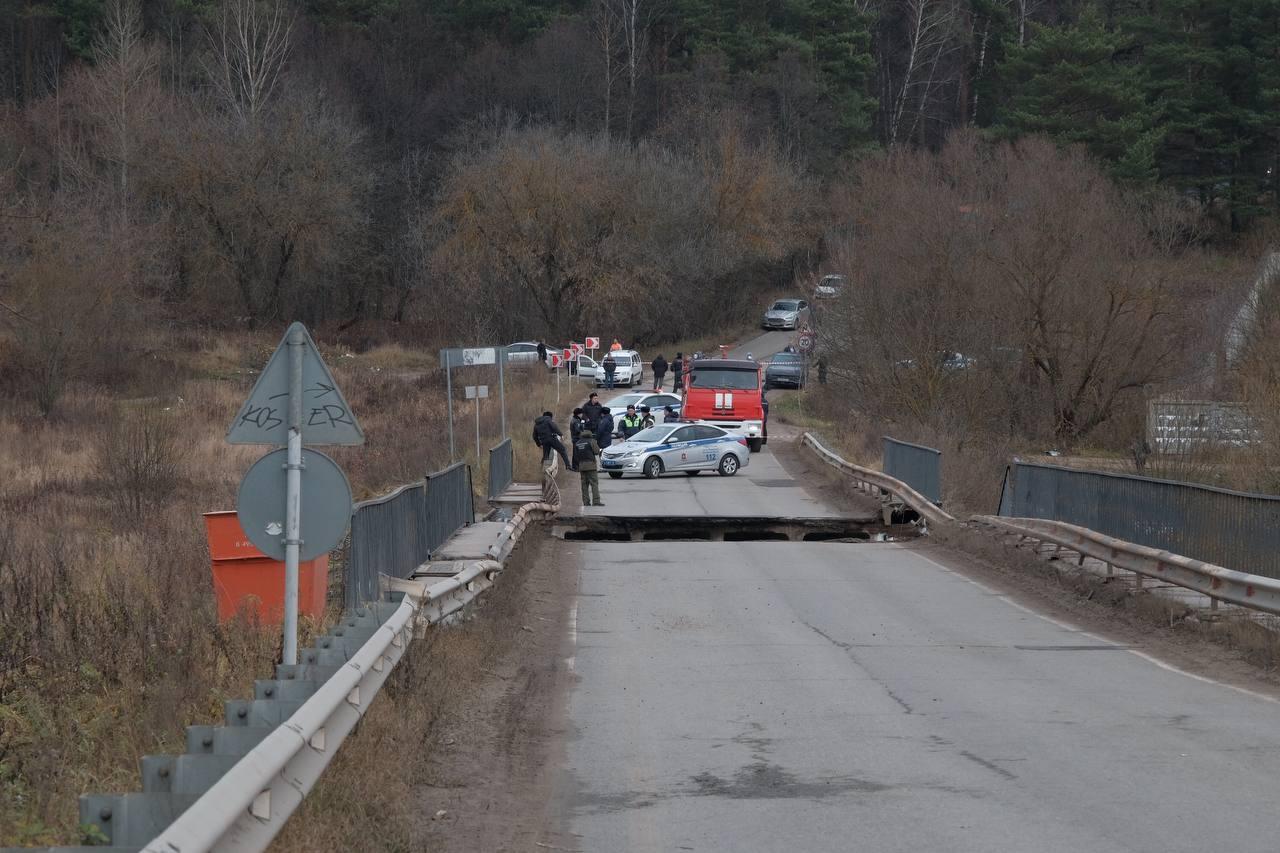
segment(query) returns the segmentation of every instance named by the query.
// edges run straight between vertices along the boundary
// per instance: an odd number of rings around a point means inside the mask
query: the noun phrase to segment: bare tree
[[[433,274],[448,285],[460,319],[474,329],[498,321],[507,335],[527,329],[530,316],[549,334],[568,335],[585,326],[618,328],[633,336],[687,334],[697,322],[733,303],[744,285],[740,272],[788,257],[812,237],[806,217],[810,193],[796,170],[769,147],[749,144],[737,126],[712,115],[703,119],[716,134],[687,154],[607,138],[558,133],[548,128],[510,129],[494,144],[459,153],[442,184],[437,211],[438,242],[433,253]],[[700,282],[696,288],[679,287],[690,280]],[[499,319],[492,310],[495,304],[504,306]]]
[[[215,23],[207,32],[213,55],[205,60],[205,69],[215,90],[229,108],[245,122],[255,123],[276,87],[288,58],[295,18],[282,0],[225,0]]]
[[[592,21],[592,31],[601,50],[604,104],[603,129],[606,136],[610,134],[612,129],[612,99],[616,76],[618,72],[618,56],[619,46],[623,39],[623,31],[622,20],[617,0],[596,0],[593,6]]]
[[[1015,13],[1018,36],[1018,43],[1020,47],[1025,45],[1028,25],[1037,11],[1044,4],[1044,0],[1010,0]]]
[[[890,148],[912,137],[930,101],[945,81],[942,75],[946,70],[942,60],[957,48],[958,42],[956,38],[960,7],[956,0],[903,0],[901,8],[905,33],[904,58],[895,80],[889,63],[885,61],[882,53],[883,96],[888,107],[887,142]]]
[[[880,417],[926,426],[942,433],[1000,431],[1052,440],[1068,447],[1092,433],[1147,386],[1177,376],[1191,361],[1184,323],[1190,302],[1182,297],[1162,246],[1152,237],[1142,215],[1081,150],[1060,151],[1050,141],[1030,139],[1014,146],[985,147],[971,134],[959,134],[939,153],[902,150],[862,166],[856,192],[850,195],[848,217],[864,224],[848,257],[856,286],[833,311],[838,321],[826,325],[835,370],[854,379],[858,397]]]
[[[628,97],[626,133],[628,139],[632,138],[634,126],[634,117],[637,95],[637,86],[642,68],[642,55],[647,51],[649,34],[656,6],[656,0],[619,0],[622,7],[623,30],[625,49],[625,56],[628,84]]]
[[[593,14],[593,29],[603,54],[606,98],[605,119],[606,133],[611,127],[611,97],[618,74],[625,74],[627,93],[625,132],[628,139],[633,137],[635,112],[640,81],[645,69],[644,56],[648,49],[651,29],[659,11],[657,0],[597,0]]]
[[[89,86],[91,104],[107,135],[106,145],[102,146],[104,156],[114,164],[117,177],[116,185],[121,221],[127,223],[130,197],[130,168],[137,149],[136,134],[140,115],[151,112],[160,96],[154,78],[159,62],[159,49],[144,40],[142,16],[139,0],[109,0],[104,9],[104,26],[94,42],[95,69]]]

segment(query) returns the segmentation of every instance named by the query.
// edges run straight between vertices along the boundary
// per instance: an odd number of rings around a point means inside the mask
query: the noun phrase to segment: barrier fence
[[[1119,539],[1252,574],[1280,579],[1280,497],[1238,492],[1207,486],[1119,474],[1077,470],[1016,460],[1007,468],[998,515],[1011,518],[1036,518],[1065,522]]]
[[[511,438],[508,438],[490,449],[489,454],[488,489],[488,497],[492,499],[502,494],[513,482],[513,450]]]
[[[475,520],[470,469],[465,463],[458,463],[439,472],[427,476],[423,482],[403,486],[388,495],[356,504],[353,512],[350,541],[345,562],[345,605],[353,609],[380,596],[379,573],[405,579],[458,529]]]
[[[937,505],[942,506],[941,485],[941,452],[935,449],[898,440],[888,436],[883,436],[883,467],[884,473],[905,483]]]

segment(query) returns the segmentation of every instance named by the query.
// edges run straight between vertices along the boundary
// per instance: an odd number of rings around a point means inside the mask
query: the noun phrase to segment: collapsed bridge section
[[[850,518],[759,516],[716,516],[676,517],[663,515],[643,516],[594,516],[560,517],[552,529],[553,535],[564,540],[629,542],[640,541],[718,541],[865,542],[900,541],[919,536],[919,527],[910,523],[884,523],[875,520]]]

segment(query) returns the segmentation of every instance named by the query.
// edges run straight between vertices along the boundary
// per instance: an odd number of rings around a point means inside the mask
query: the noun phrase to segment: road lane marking
[[[577,620],[578,608],[578,602],[575,600],[571,607],[568,626],[570,646],[573,653],[566,657],[565,662],[567,668],[569,672],[574,672],[576,663],[576,653],[578,638]]]
[[[971,578],[942,564],[928,556],[918,551],[897,546],[899,550],[907,551],[919,557],[940,570],[976,587],[1006,604],[1065,630],[1105,643],[1112,642],[1105,638],[1068,623],[1059,620],[1014,601],[1009,595]],[[1273,696],[1197,674],[1159,659],[1150,654],[1131,648],[1124,648],[1125,651],[1163,670],[1203,683],[1228,689],[1247,696],[1275,704],[1280,704],[1280,700]]]

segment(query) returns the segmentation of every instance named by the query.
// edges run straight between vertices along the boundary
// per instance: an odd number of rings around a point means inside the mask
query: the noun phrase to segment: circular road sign
[[[802,352],[807,353],[813,349],[814,343],[813,336],[806,334],[802,334],[798,340],[798,347]]]
[[[301,532],[300,561],[310,560],[327,553],[341,541],[347,531],[352,513],[352,495],[348,481],[337,463],[323,453],[304,448],[301,478],[301,501],[300,514]],[[287,449],[282,448],[267,453],[253,464],[243,478],[238,492],[237,509],[240,524],[251,542],[269,558],[285,560],[285,526],[287,471]]]

